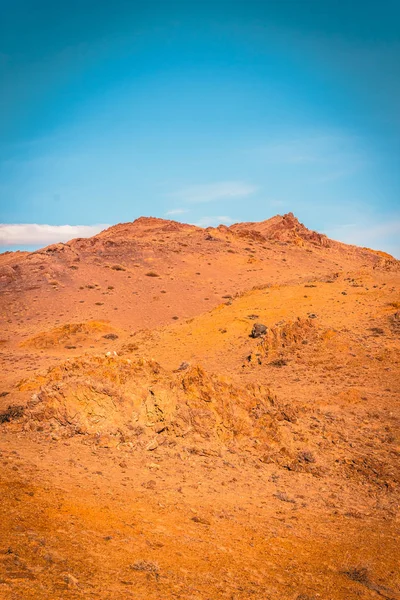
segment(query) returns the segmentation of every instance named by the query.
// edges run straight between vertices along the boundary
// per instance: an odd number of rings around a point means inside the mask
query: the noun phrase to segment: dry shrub
[[[24,407],[20,405],[9,405],[7,409],[4,411],[0,413],[0,423],[3,423],[12,421],[12,420],[20,418],[24,413]]]
[[[137,571],[142,571],[154,573],[158,573],[160,569],[158,563],[145,560],[140,560],[133,563],[130,567],[131,569]]]

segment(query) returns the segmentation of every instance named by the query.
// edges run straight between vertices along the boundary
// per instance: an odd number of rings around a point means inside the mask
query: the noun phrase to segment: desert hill
[[[91,238],[53,245],[35,252],[0,255],[2,388],[0,392],[1,518],[5,533],[0,558],[0,592],[6,598],[159,598],[297,599],[400,598],[397,549],[399,495],[400,263],[385,253],[343,244],[308,229],[290,213],[260,222],[205,228],[149,217],[112,227]]]
[[[276,284],[330,278],[336,273],[369,268],[392,268],[399,264],[392,257],[380,256],[376,252],[330,241],[326,237],[308,230],[290,213],[257,224],[247,223],[224,227],[202,229],[194,226],[153,218],[140,218],[133,222],[114,226],[91,238],[72,240],[65,244],[56,244],[32,253],[9,253],[0,256],[0,292],[6,301],[3,322],[5,335],[19,336],[18,323],[24,321],[24,331],[31,334],[66,321],[67,314],[70,322],[107,319],[119,326],[130,322],[132,328],[164,324],[175,318],[188,318],[211,308],[223,300],[224,296],[236,294],[260,284]]]

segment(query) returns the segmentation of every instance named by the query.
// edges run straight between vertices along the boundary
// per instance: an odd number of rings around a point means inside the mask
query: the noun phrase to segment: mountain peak
[[[329,246],[332,242],[324,235],[306,228],[291,211],[283,215],[277,215],[269,219],[258,222],[249,222],[233,224],[229,229],[241,235],[262,236],[266,239],[272,239],[280,241],[292,242],[298,245],[303,245],[306,241],[321,246]]]

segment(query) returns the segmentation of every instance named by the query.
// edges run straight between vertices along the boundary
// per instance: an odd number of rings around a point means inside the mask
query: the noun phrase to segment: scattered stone
[[[151,462],[153,463],[148,463],[146,466],[150,469],[160,469],[160,465],[156,463],[155,463]]]
[[[297,423],[297,417],[295,409],[291,405],[287,405],[282,408],[281,413],[283,420],[294,424]]]
[[[103,336],[101,336],[105,339],[111,340],[115,340],[118,339],[119,336],[117,334],[113,333],[110,333]]]
[[[159,434],[166,430],[167,428],[166,424],[164,423],[159,423],[157,424],[156,424],[154,429],[155,433]]]
[[[146,450],[151,451],[155,450],[158,446],[158,442],[157,440],[153,440],[149,442],[146,447]]]
[[[79,580],[71,574],[69,573],[67,573],[64,577],[65,584],[66,582],[68,586],[77,586],[79,582]]]
[[[156,481],[152,480],[147,481],[149,482],[144,482],[140,485],[143,485],[141,486],[147,489],[154,490],[156,487]]]
[[[318,317],[317,316],[315,313],[309,313],[308,316],[310,319],[314,319]]]

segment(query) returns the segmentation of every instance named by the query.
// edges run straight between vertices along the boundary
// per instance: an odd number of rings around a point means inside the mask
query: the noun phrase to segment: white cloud
[[[173,209],[166,212],[165,215],[168,216],[178,215],[183,214],[189,212],[188,209],[176,208],[178,209]]]
[[[221,224],[228,225],[232,225],[235,221],[231,217],[227,216],[207,216],[200,218],[197,222],[193,224],[199,227],[206,227],[217,226]]]
[[[66,242],[73,238],[80,237],[89,237],[98,233],[109,226],[104,224],[92,225],[79,225],[75,226],[67,225],[26,224],[25,224],[0,224],[0,246],[38,245],[43,246],[54,243]]]
[[[203,184],[190,186],[170,195],[186,202],[193,203],[202,203],[236,198],[248,196],[257,191],[257,187],[249,183],[238,181],[227,181],[223,182],[218,182],[210,184]]]

